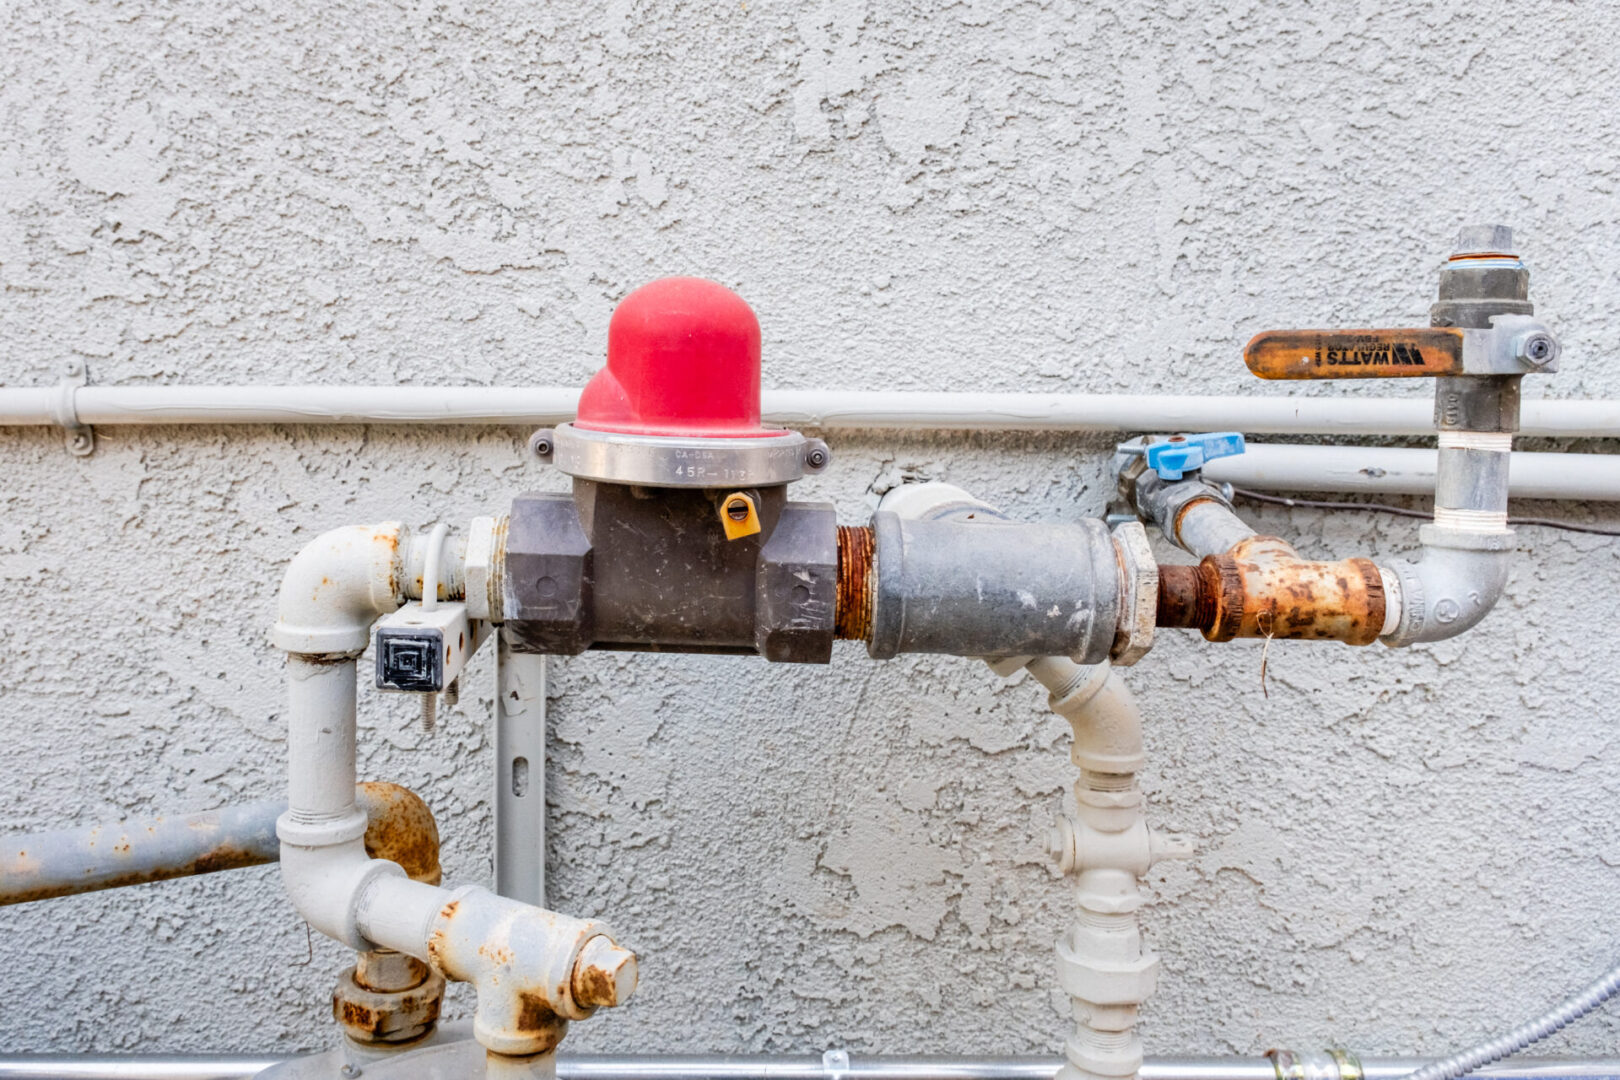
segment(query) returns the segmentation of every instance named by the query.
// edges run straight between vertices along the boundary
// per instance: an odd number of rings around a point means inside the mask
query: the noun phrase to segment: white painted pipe
[[[1303,397],[944,392],[879,390],[766,390],[763,396],[764,417],[770,422],[825,431],[857,429],[943,430],[948,429],[1132,432],[1238,430],[1253,434],[1433,435],[1432,397],[1370,398],[1343,394]],[[94,425],[281,423],[472,424],[550,425],[573,419],[580,390],[568,387],[306,386],[86,386],[71,392],[73,411],[80,423]],[[1529,400],[1522,405],[1523,435],[1556,437],[1620,437],[1620,400]],[[0,388],[0,427],[57,424],[63,388]]]
[[[1207,480],[1262,490],[1434,494],[1439,452],[1433,449],[1419,449],[1250,443],[1243,455],[1211,461],[1202,471]],[[1509,497],[1562,500],[1620,501],[1620,455],[1530,452],[1515,452],[1510,456]]]
[[[314,929],[356,950],[386,948],[418,958],[447,979],[473,983],[478,994],[473,1029],[479,1045],[499,1055],[528,1056],[552,1051],[568,1020],[589,1017],[593,1006],[621,1004],[633,993],[636,977],[633,956],[605,938],[611,932],[601,923],[567,917],[469,886],[455,890],[410,880],[397,863],[369,857],[362,842],[368,816],[354,803],[357,656],[366,646],[372,621],[443,581],[450,601],[464,595],[464,554],[447,575],[426,569],[444,550],[442,534],[418,544],[398,522],[334,529],[310,541],[290,563],[282,584],[272,642],[287,654],[289,807],[277,822],[283,883],[295,908]],[[616,1001],[591,1001],[576,989],[574,970],[588,943],[598,938],[599,974],[610,971]]]

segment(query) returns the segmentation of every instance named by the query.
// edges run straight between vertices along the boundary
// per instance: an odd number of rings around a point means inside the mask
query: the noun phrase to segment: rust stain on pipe
[[[0,906],[24,903],[152,882],[168,880],[266,864],[276,860],[263,852],[223,842],[186,861],[163,866],[129,870],[115,875],[99,876],[90,881],[70,883],[61,882],[30,888],[12,887],[13,882],[26,877],[29,871],[27,851],[22,849],[11,859],[0,861]]]
[[[1254,536],[1239,543],[1225,554],[1208,556],[1197,566],[1161,566],[1157,625],[1200,629],[1210,641],[1227,641],[1238,637],[1331,640],[1357,645],[1369,644],[1378,639],[1385,619],[1386,599],[1381,575],[1373,563],[1362,557],[1326,563],[1301,559],[1291,545],[1276,537]]]
[[[871,633],[873,606],[873,570],[874,536],[871,527],[841,527],[837,528],[837,589],[835,607],[835,637],[844,640],[869,640]]]
[[[369,819],[364,838],[365,850],[370,857],[391,861],[400,865],[412,880],[433,885],[439,884],[442,876],[439,855],[440,842],[435,820],[430,809],[420,797],[401,785],[384,782],[363,782],[357,785],[357,802]]]

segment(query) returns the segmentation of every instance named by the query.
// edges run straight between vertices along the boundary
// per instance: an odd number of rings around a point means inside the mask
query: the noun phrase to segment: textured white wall
[[[85,359],[96,383],[582,383],[599,363],[610,308],[630,288],[667,272],[710,275],[740,290],[761,315],[771,386],[1252,392],[1237,347],[1265,326],[1421,322],[1452,230],[1464,220],[1505,220],[1519,228],[1542,310],[1565,335],[1567,369],[1529,394],[1620,395],[1618,7],[1596,2],[1253,3],[653,4],[63,3],[5,5],[0,63],[0,328],[7,384],[49,384],[64,359]],[[1529,529],[1502,608],[1465,640],[1401,652],[1274,644],[1263,696],[1260,646],[1171,637],[1129,676],[1148,712],[1152,819],[1200,839],[1199,858],[1154,872],[1146,921],[1166,969],[1143,1026],[1150,1052],[1244,1052],[1337,1040],[1364,1052],[1436,1051],[1522,1016],[1614,959],[1620,838],[1612,650],[1616,541]],[[631,1008],[575,1027],[575,1050],[1054,1052],[1066,1027],[1049,956],[1069,903],[1040,846],[1071,779],[1066,732],[1031,685],[999,686],[978,663],[936,657],[877,665],[843,645],[829,668],[772,667],[744,659],[595,655],[555,664],[551,768],[552,898],[564,911],[609,917],[644,955],[644,991]],[[93,458],[70,458],[53,430],[0,430],[0,574],[12,596],[0,674],[0,828],[22,831],[277,794],[284,761],[278,658],[264,641],[281,566],[316,531],[356,520],[463,521],[551,478],[523,460],[520,430],[105,429]],[[339,948],[306,936],[269,868],[0,911],[0,1050],[291,1050],[323,1046]],[[863,521],[873,492],[904,474],[949,479],[1032,519],[1097,515],[1107,495],[1103,438],[837,438],[834,469],[797,489]],[[489,701],[471,692],[428,741],[401,700],[364,699],[363,774],[410,784],[440,815],[451,880],[488,879]],[[1267,510],[1251,517],[1315,554],[1397,554],[1416,543],[1410,520]],[[1620,1023],[1589,1021],[1553,1049],[1612,1052]],[[1391,393],[1387,385],[1299,388],[1299,393]],[[1611,521],[1606,509],[1528,506]]]

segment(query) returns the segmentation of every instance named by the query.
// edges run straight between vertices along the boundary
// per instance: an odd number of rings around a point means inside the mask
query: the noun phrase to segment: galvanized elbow
[[[1393,627],[1379,638],[1386,646],[1397,647],[1452,638],[1472,628],[1488,614],[1504,590],[1511,568],[1513,534],[1509,529],[1498,532],[1474,532],[1429,525],[1419,530],[1424,550],[1418,562],[1403,561],[1388,567],[1399,591],[1391,606],[1399,612]]]
[[[1402,561],[1389,568],[1401,595],[1393,605],[1400,612],[1380,637],[1387,646],[1396,647],[1451,638],[1473,627],[1491,610],[1504,589],[1509,575],[1514,533],[1507,526],[1511,433],[1442,430],[1439,434],[1434,523],[1419,530],[1424,552],[1417,562]]]

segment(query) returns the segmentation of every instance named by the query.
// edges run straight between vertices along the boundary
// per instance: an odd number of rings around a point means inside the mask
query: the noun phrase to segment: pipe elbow
[[[361,901],[374,887],[379,878],[405,878],[405,871],[396,863],[367,857],[360,834],[336,844],[298,843],[300,827],[285,816],[277,823],[282,837],[280,867],[284,888],[293,906],[312,928],[358,952],[377,947],[361,930]]]
[[[1077,665],[1063,657],[1031,658],[1026,665],[1031,674],[1049,690],[1048,704],[1052,711],[1069,722],[1074,735],[1070,758],[1079,768],[1093,773],[1122,774],[1138,772],[1145,761],[1140,710],[1123,678],[1106,663],[1088,667]]]
[[[1399,587],[1399,615],[1394,628],[1379,639],[1391,648],[1449,639],[1474,627],[1490,612],[1504,591],[1511,569],[1513,531],[1474,532],[1429,525],[1419,531],[1424,550],[1419,560],[1398,562],[1389,568]]]
[[[361,782],[356,787],[356,803],[367,816],[368,824],[363,838],[364,850],[368,856],[398,864],[412,881],[438,886],[442,878],[440,859],[440,839],[433,813],[424,800],[404,786],[385,782]]]
[[[395,610],[406,599],[405,548],[409,533],[399,521],[376,524],[335,528],[310,541],[292,560],[284,575],[278,599],[278,618],[270,636],[273,644],[285,652],[314,655],[350,655],[366,649],[371,624],[379,615]]]

